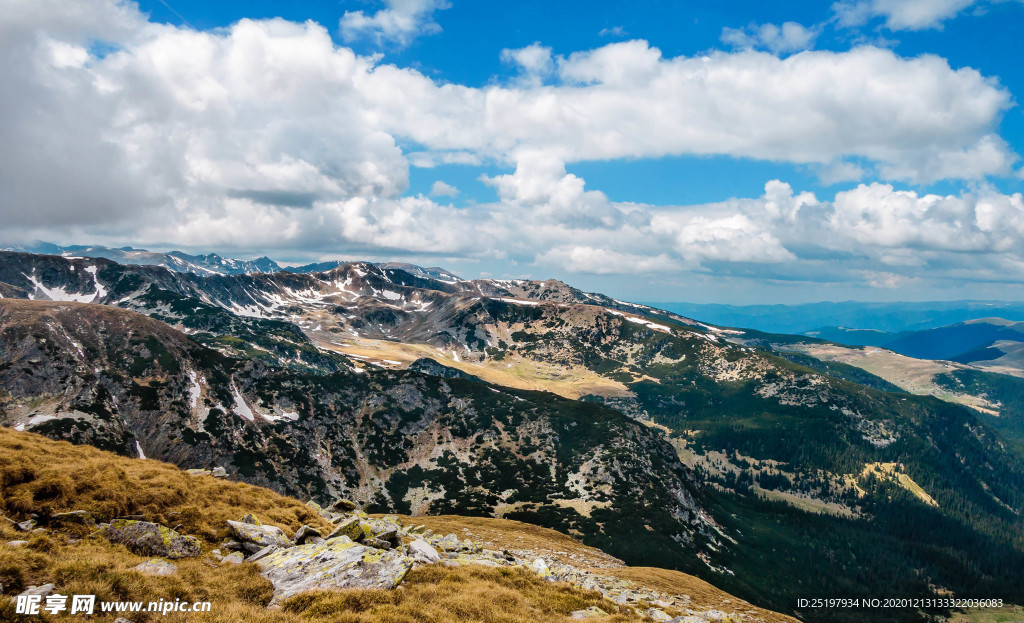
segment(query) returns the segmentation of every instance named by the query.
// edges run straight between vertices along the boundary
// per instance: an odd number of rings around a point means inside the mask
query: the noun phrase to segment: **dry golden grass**
[[[211,476],[192,476],[172,465],[150,460],[126,459],[91,447],[53,441],[38,435],[0,428],[0,511],[10,517],[24,518],[30,512],[46,514],[70,510],[87,510],[102,522],[123,515],[142,515],[144,519],[172,527],[181,525],[180,531],[200,537],[212,544],[227,536],[226,519],[236,520],[251,511],[264,522],[276,525],[291,533],[304,524],[323,529],[330,526],[307,505],[264,488],[216,479]]]
[[[178,575],[152,578],[131,569],[147,559],[84,531],[64,529],[29,535],[16,531],[8,521],[0,520],[0,581],[5,595],[17,594],[27,586],[54,583],[62,595],[95,594],[98,601],[211,601],[210,613],[131,613],[129,618],[136,623],[209,621],[215,623],[326,623],[511,622],[567,623],[570,612],[596,606],[613,615],[600,620],[612,623],[640,620],[640,615],[627,607],[620,607],[597,593],[545,581],[523,568],[457,567],[433,566],[412,570],[397,591],[351,589],[302,594],[285,601],[282,608],[267,609],[274,590],[255,564],[220,565],[208,556],[177,560]],[[7,517],[21,521],[30,512],[44,513],[87,509],[101,520],[132,513],[204,538],[206,551],[226,535],[225,521],[250,512],[291,532],[303,523],[323,528],[328,525],[303,503],[259,487],[188,474],[158,461],[123,458],[89,447],[56,442],[34,434],[0,428],[0,510]],[[793,620],[750,607],[700,581],[680,573],[623,567],[613,558],[554,531],[515,521],[444,516],[408,518],[408,522],[421,523],[439,533],[452,533],[494,543],[498,547],[544,551],[544,555],[581,565],[579,555],[606,575],[616,575],[675,594],[691,594],[695,604],[710,607],[725,603],[759,614],[765,622]],[[40,620],[38,616],[15,615],[13,600],[0,598],[0,621],[27,623]],[[82,621],[81,615],[46,616],[52,621]],[[89,620],[110,622],[118,615],[96,615]],[[6,542],[27,539],[29,544],[13,549]]]

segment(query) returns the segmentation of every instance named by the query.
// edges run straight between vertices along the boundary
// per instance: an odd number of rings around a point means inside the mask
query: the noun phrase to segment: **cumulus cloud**
[[[459,191],[457,187],[448,184],[441,180],[437,180],[433,184],[430,192],[431,196],[439,196],[454,197],[458,195]]]
[[[500,56],[502,61],[516,66],[520,72],[520,77],[518,84],[525,87],[538,86],[554,72],[555,66],[551,47],[542,46],[539,41],[523,48],[515,49],[503,49]]]
[[[792,53],[812,48],[818,33],[815,28],[808,28],[796,22],[784,22],[781,26],[768,23],[759,25],[753,24],[742,29],[724,28],[720,37],[722,41],[734,47],[751,49],[758,48],[766,49],[776,54]]]
[[[939,57],[903,58],[888,50],[862,46],[846,52],[807,51],[784,58],[751,49],[669,58],[643,41],[626,41],[559,57],[539,43],[504,55],[535,80],[475,87],[437,82],[414,70],[381,63],[334,44],[326,29],[314,23],[245,20],[212,33],[148,23],[133,5],[109,0],[83,0],[71,7],[56,0],[17,0],[16,9],[0,15],[0,50],[9,61],[0,67],[0,184],[5,232],[71,241],[89,240],[229,249],[308,250],[313,253],[442,254],[466,258],[502,257],[526,265],[600,274],[670,271],[760,272],[777,279],[866,279],[869,273],[918,278],[923,272],[1024,280],[1024,212],[1020,197],[986,190],[947,196],[920,195],[890,182],[1011,174],[1017,156],[995,130],[1011,99],[1008,90],[971,68],[953,69]],[[657,157],[672,154],[715,154],[813,165],[827,179],[849,181],[880,175],[882,181],[821,198],[774,179],[761,195],[696,206],[653,206],[615,202],[566,167],[578,161]],[[484,181],[494,189],[496,201],[459,207],[408,194],[408,168],[455,164],[497,167]],[[452,197],[458,190],[439,180],[430,190],[434,197]],[[381,11],[401,11],[413,5],[395,2]]]
[[[971,68],[952,69],[944,59],[927,55],[907,60],[884,48],[862,47],[845,52],[809,51],[781,59],[771,54],[749,50],[732,53],[716,52],[704,57],[664,58],[659,50],[640,40],[612,44],[556,59],[557,84],[535,88],[438,86],[421,74],[381,66],[365,81],[365,92],[387,130],[439,151],[470,151],[501,160],[523,148],[543,149],[566,162],[586,160],[690,154],[723,155],[822,165],[846,159],[859,159],[891,178],[923,183],[944,177],[971,178],[1005,174],[1017,157],[994,133],[1004,111],[1013,104],[1009,91]],[[957,160],[971,160],[967,168],[949,165]]]
[[[941,28],[943,22],[959,14],[969,7],[990,4],[984,0],[843,0],[833,5],[833,11],[839,24],[848,27],[860,26],[877,17],[885,18],[885,26],[891,30],[917,30]],[[999,2],[1007,0],[993,0]],[[1016,2],[1021,0],[1008,0]]]
[[[385,7],[368,16],[364,11],[346,11],[339,23],[341,35],[347,41],[353,41],[367,37],[375,39],[378,44],[390,43],[406,46],[419,35],[441,33],[441,26],[433,20],[433,12],[451,7],[447,0],[384,0]]]

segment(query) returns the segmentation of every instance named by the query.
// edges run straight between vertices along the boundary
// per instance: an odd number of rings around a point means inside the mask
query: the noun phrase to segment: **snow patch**
[[[51,301],[64,302],[75,302],[84,303],[91,302],[97,295],[70,293],[63,287],[48,288],[32,276],[24,275],[29,281]]]
[[[244,400],[244,398],[236,387],[232,385],[233,396],[235,401],[233,409],[239,416],[251,422],[254,421],[254,416],[251,410]]]
[[[135,443],[138,456],[138,458],[143,460],[147,459],[147,457],[143,451],[138,441],[136,439],[136,443]]]

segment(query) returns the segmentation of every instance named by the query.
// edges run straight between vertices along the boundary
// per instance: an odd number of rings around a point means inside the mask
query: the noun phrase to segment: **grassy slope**
[[[356,590],[309,593],[289,599],[281,610],[265,610],[273,591],[254,564],[217,566],[204,557],[177,561],[179,575],[168,578],[145,577],[130,569],[146,559],[100,539],[68,540],[85,534],[53,531],[29,536],[26,548],[5,548],[0,563],[0,582],[8,596],[30,585],[54,582],[61,594],[95,594],[99,600],[164,600],[212,601],[212,613],[200,615],[132,614],[134,623],[194,620],[253,623],[318,621],[343,622],[485,621],[489,622],[568,621],[567,613],[594,605],[614,614],[618,607],[595,593],[543,581],[523,569],[468,567],[426,567],[411,572],[399,591]],[[227,535],[225,520],[250,512],[290,533],[304,523],[326,529],[327,524],[303,503],[259,487],[188,474],[168,464],[123,458],[94,448],[53,441],[34,434],[0,429],[0,513],[20,521],[30,512],[46,514],[68,510],[88,510],[101,519],[135,513],[201,537],[208,551]],[[487,541],[599,560],[609,557],[557,532],[517,522],[449,516],[416,519],[440,532],[473,533]],[[623,568],[603,569],[660,590],[689,594],[695,605],[710,607],[739,601],[694,577],[661,569]],[[0,541],[26,538],[0,518]],[[18,621],[10,601],[0,601],[0,620]],[[793,621],[787,617],[748,607],[768,623]],[[623,611],[606,622],[636,621],[636,615]],[[69,615],[48,620],[80,620]],[[39,617],[20,617],[26,622]]]

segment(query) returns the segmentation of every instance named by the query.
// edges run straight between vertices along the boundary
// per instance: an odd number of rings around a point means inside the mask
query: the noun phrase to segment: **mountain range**
[[[816,594],[999,595],[1008,601],[1024,599],[1024,585],[1015,570],[1024,567],[1024,453],[994,415],[932,397],[914,395],[863,369],[792,351],[793,341],[825,342],[720,326],[549,281],[465,280],[437,270],[351,262],[324,271],[205,274],[93,258],[0,252],[0,418],[8,426],[134,456],[149,456],[190,468],[223,467],[232,477],[323,503],[344,494],[379,512],[500,516],[553,527],[632,563],[686,570],[759,605],[793,613],[797,597]],[[798,613],[810,621],[864,621],[864,611]],[[914,611],[871,612],[872,620],[913,620]],[[999,417],[1019,424],[1024,413],[1006,411]]]

